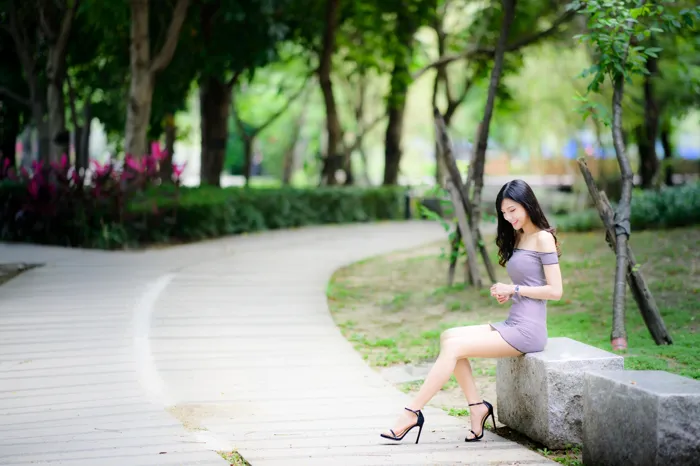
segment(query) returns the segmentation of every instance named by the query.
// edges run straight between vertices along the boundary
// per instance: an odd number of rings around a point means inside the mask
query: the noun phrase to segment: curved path
[[[0,244],[2,262],[41,262],[47,265],[29,271],[0,287],[0,464],[131,465],[226,465],[214,451],[236,449],[253,465],[492,464],[553,464],[541,456],[489,432],[476,444],[463,443],[467,423],[430,407],[426,411],[426,428],[420,444],[386,444],[378,435],[403,407],[407,398],[368,366],[341,335],[328,313],[325,292],[330,275],[339,267],[378,254],[417,246],[445,237],[440,226],[432,223],[398,223],[320,227],[236,237],[147,252],[102,252],[22,245]]]

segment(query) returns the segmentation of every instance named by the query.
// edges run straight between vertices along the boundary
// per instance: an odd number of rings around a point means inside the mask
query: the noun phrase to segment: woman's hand
[[[505,284],[501,283],[497,283],[492,286],[490,290],[492,296],[496,297],[500,295],[501,296],[507,296],[509,297],[514,294],[514,285]]]
[[[506,302],[510,299],[510,296],[504,295],[496,295],[497,302],[500,304],[502,304]]]

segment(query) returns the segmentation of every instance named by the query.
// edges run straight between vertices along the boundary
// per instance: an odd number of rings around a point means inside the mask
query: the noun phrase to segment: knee
[[[448,337],[441,340],[440,351],[440,355],[447,356],[453,356],[457,354],[458,350],[458,342],[453,338],[449,338],[449,334]]]
[[[440,336],[440,341],[442,346],[448,339],[455,335],[452,329],[447,329],[442,332]]]

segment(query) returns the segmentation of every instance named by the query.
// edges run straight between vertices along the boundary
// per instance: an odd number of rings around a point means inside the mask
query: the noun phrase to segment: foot
[[[489,412],[488,407],[484,404],[477,404],[479,405],[470,406],[470,410],[471,430],[474,432],[469,432],[465,435],[467,439],[472,439],[482,434],[482,425],[483,419],[487,416]]]
[[[392,427],[393,433],[389,430],[384,431],[383,434],[390,437],[401,437],[405,430],[416,424],[418,418],[416,414],[407,410],[404,410],[400,417],[397,420]]]

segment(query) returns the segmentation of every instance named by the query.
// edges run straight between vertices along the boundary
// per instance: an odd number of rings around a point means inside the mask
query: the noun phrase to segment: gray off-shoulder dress
[[[547,342],[546,308],[546,300],[534,299],[515,294],[511,297],[512,303],[508,317],[505,321],[490,324],[495,330],[499,332],[505,341],[522,353],[538,352],[543,350]],[[506,269],[511,279],[513,284],[524,286],[542,286],[546,284],[543,265],[558,264],[558,257],[556,252],[545,253],[536,251],[516,248],[506,264]]]

